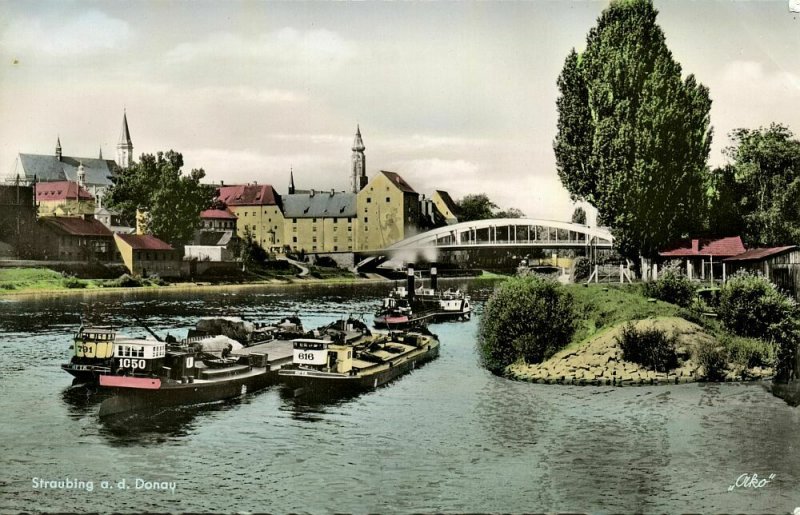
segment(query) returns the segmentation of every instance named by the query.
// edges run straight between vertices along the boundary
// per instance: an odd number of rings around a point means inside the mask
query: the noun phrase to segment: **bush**
[[[141,279],[132,276],[128,274],[124,274],[113,281],[109,281],[108,286],[113,287],[139,287],[143,285]]]
[[[758,339],[733,336],[728,336],[722,338],[722,343],[726,349],[730,360],[734,363],[741,366],[749,368],[756,367],[770,367],[774,365],[776,356],[775,345],[770,342],[766,342]]]
[[[778,290],[776,286],[763,276],[746,273],[737,273],[732,276],[723,287],[720,296],[718,312],[721,320],[729,330],[738,335],[760,338],[767,340],[776,340],[791,330],[791,326],[796,325],[795,317],[797,316],[796,303]]]
[[[715,341],[703,339],[695,348],[694,360],[704,368],[704,378],[709,381],[718,381],[724,379],[728,358],[728,353],[725,347]]]
[[[338,268],[338,263],[332,258],[328,256],[321,256],[316,260],[315,265],[321,267],[334,268]]]
[[[152,275],[147,277],[146,282],[151,285],[156,286],[164,286],[167,284],[165,280],[163,280],[160,276],[156,275]]]
[[[86,287],[86,283],[83,281],[75,277],[66,277],[62,280],[62,284],[65,288],[72,289],[80,289]]]
[[[547,359],[569,342],[575,330],[575,311],[573,296],[555,281],[534,275],[510,279],[497,287],[485,305],[479,328],[479,343],[485,366],[495,373],[501,372],[504,368],[520,358],[529,363],[536,363]]]
[[[572,278],[573,282],[580,282],[588,279],[591,273],[591,262],[587,257],[583,256],[579,256],[573,261],[572,268]]]
[[[645,296],[651,297],[683,307],[690,306],[694,298],[696,287],[688,278],[675,268],[669,267],[664,269],[662,273],[656,281],[645,283],[644,288],[644,292]]]
[[[677,367],[676,337],[667,335],[664,330],[653,328],[637,329],[633,322],[628,322],[623,328],[617,342],[623,352],[624,359],[638,364],[655,371],[665,372]]]

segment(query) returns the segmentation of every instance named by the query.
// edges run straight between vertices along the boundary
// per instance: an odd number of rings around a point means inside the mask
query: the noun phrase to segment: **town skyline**
[[[502,208],[517,207],[533,218],[567,219],[573,206],[556,173],[552,144],[556,131],[556,79],[570,48],[584,49],[586,35],[608,2],[461,3],[457,4],[311,3],[94,3],[10,2],[2,4],[0,98],[5,115],[0,122],[0,175],[12,174],[17,153],[53,153],[59,137],[66,156],[115,158],[123,112],[126,108],[135,155],[173,149],[183,153],[186,170],[203,167],[210,183],[269,183],[282,193],[288,188],[290,168],[298,188],[348,190],[352,142],[358,124],[363,135],[368,177],[383,169],[401,174],[421,195],[443,188],[456,199],[470,193],[485,193]],[[668,45],[686,75],[692,73],[711,90],[714,137],[709,163],[713,166],[726,162],[721,150],[729,144],[727,133],[738,127],[756,128],[777,121],[800,133],[800,112],[785,108],[800,103],[800,72],[795,55],[800,39],[800,15],[790,13],[786,1],[727,3],[655,2]]]

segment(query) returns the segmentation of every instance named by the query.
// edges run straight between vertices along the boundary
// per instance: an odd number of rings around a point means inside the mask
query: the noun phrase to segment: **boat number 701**
[[[122,368],[143,369],[145,368],[145,360],[139,359],[124,358],[120,360],[120,365]]]

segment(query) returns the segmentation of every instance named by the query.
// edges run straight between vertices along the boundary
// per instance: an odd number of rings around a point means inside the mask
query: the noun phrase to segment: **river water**
[[[384,387],[362,396],[319,403],[297,400],[277,386],[224,404],[166,410],[160,414],[99,421],[96,402],[70,390],[71,378],[58,365],[68,359],[70,339],[82,315],[88,320],[124,326],[129,334],[145,335],[130,318],[136,314],[158,332],[182,336],[201,316],[234,314],[268,322],[298,311],[306,327],[315,327],[349,314],[369,316],[388,287],[361,285],[232,290],[212,293],[137,292],[116,296],[86,294],[82,297],[0,300],[0,511],[148,511],[365,513],[578,511],[583,512],[730,512],[791,513],[800,503],[800,412],[771,395],[761,384],[724,384],[618,388],[553,386],[519,383],[494,376],[481,368],[475,342],[477,321],[431,325],[441,340],[441,357]],[[481,303],[492,288],[486,281],[457,283]],[[731,487],[744,473],[771,480],[761,488]],[[68,480],[61,489],[43,489],[41,480]],[[146,480],[175,490],[144,489]]]

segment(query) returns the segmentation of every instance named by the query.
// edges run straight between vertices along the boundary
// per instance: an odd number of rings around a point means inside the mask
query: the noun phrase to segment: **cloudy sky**
[[[518,207],[530,216],[565,220],[573,208],[556,175],[552,145],[556,129],[556,79],[570,48],[584,48],[586,35],[608,2],[335,2],[47,2],[0,0],[0,175],[12,173],[17,153],[52,153],[58,136],[67,155],[114,158],[124,108],[127,112],[135,153],[174,149],[183,153],[187,168],[204,168],[212,181],[270,183],[285,193],[291,166],[298,188],[348,188],[352,138],[358,123],[363,131],[369,176],[381,169],[399,172],[420,194],[446,188],[456,199],[468,193],[485,192],[503,208]],[[769,2],[657,2],[659,22],[676,59],[710,89],[715,136],[710,163],[721,164],[728,133],[735,127],[756,127],[777,121],[800,133],[800,14],[789,13],[789,0]]]

